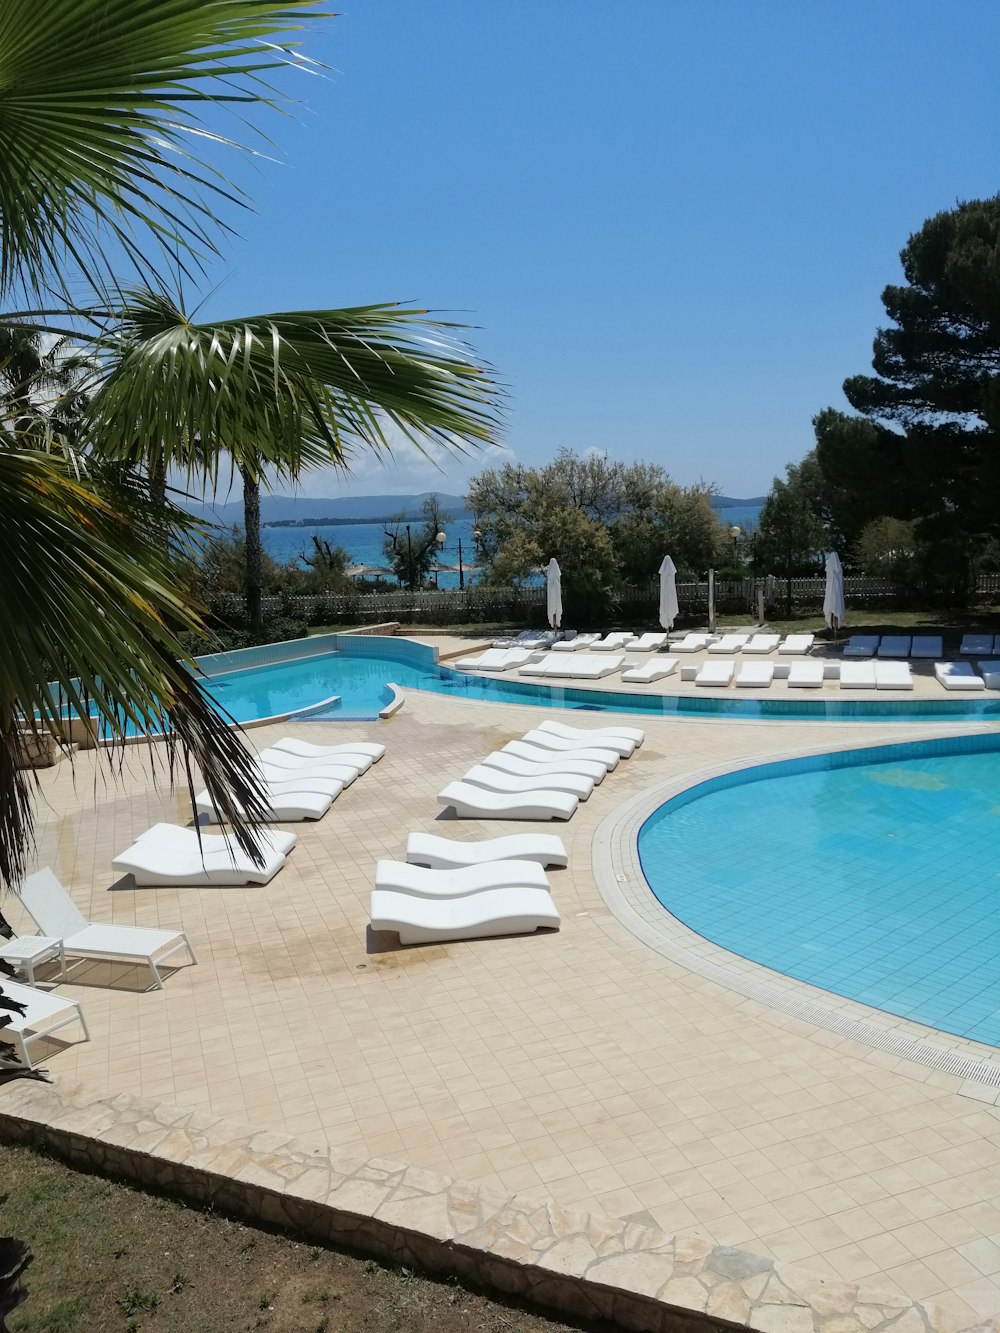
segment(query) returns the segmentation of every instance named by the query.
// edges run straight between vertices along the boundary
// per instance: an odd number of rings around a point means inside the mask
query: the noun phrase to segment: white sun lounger
[[[987,689],[996,689],[1000,688],[1000,660],[980,660],[978,666]]]
[[[824,678],[824,668],[822,662],[792,663],[787,680],[788,686],[803,688],[821,688]]]
[[[0,1016],[8,1017],[10,1022],[0,1030],[0,1041],[11,1041],[17,1048],[21,1062],[29,1070],[34,1068],[29,1051],[31,1045],[48,1037],[70,1024],[79,1023],[83,1030],[85,1040],[90,1041],[90,1034],[80,1004],[70,998],[38,990],[34,987],[15,982],[3,976],[0,985],[6,996],[24,1007],[24,1014],[0,1007]]]
[[[631,755],[634,745],[628,738],[620,737],[613,742],[603,735],[594,737],[590,745],[586,744],[582,738],[574,740],[537,727],[524,734],[522,741],[539,749],[546,749],[555,753],[549,759],[562,755],[579,754],[580,751],[588,751],[588,757],[596,757],[597,753],[614,755],[615,763],[607,767],[614,767],[622,756],[622,745],[630,746],[626,753]]]
[[[498,861],[458,868],[427,868],[388,859],[381,859],[376,863],[374,889],[403,893],[425,898],[453,898],[500,889],[519,888],[538,888],[549,892],[549,883],[544,868],[536,861]]]
[[[904,659],[910,655],[911,647],[911,636],[893,635],[887,635],[882,637],[877,656],[882,659]]]
[[[368,756],[373,762],[377,762],[384,756],[386,747],[382,743],[357,741],[327,745],[317,745],[291,737],[287,737],[274,742],[270,749],[284,751],[295,756],[310,759],[330,759],[338,763],[338,756],[345,754]]]
[[[989,656],[994,652],[993,635],[979,634],[965,634],[962,639],[960,647],[960,654],[972,656]]]
[[[148,965],[155,986],[162,989],[162,979],[158,969],[179,951],[186,951],[192,963],[198,962],[187,936],[183,931],[87,922],[50,868],[46,868],[23,879],[17,891],[21,902],[44,936],[62,939],[64,955],[69,957],[127,962]]]
[[[568,760],[595,762],[603,765],[606,771],[610,771],[617,767],[621,756],[615,751],[598,747],[582,747],[576,750],[570,749],[555,752],[551,747],[536,744],[527,740],[515,740],[505,744],[502,749],[502,753],[510,754],[519,758],[544,763]]]
[[[875,663],[876,687],[880,690],[913,690],[913,681],[909,663],[904,661],[881,661]]]
[[[813,645],[815,636],[811,634],[790,634],[778,645],[778,654],[803,654],[808,652]]]
[[[527,648],[533,650],[544,650],[550,648],[556,641],[555,631],[550,630],[524,630],[513,636],[506,636],[492,641],[491,648],[504,650]]]
[[[533,655],[532,659],[517,668],[518,674],[522,676],[538,676],[561,675],[565,674],[563,670],[564,662],[568,659],[551,656]]]
[[[595,743],[599,738],[608,737],[620,738],[632,742],[632,748],[642,746],[646,735],[643,729],[624,724],[586,728],[581,728],[553,719],[547,719],[539,724],[538,729],[569,740],[585,743]]]
[[[263,818],[265,822],[275,823],[298,822],[320,819],[327,813],[339,791],[332,795],[326,792],[304,790],[293,782],[266,786],[267,807]],[[196,814],[211,824],[220,824],[226,822],[206,789],[196,795],[194,805]]]
[[[133,875],[138,886],[193,886],[266,884],[278,873],[297,838],[292,832],[262,831],[257,834],[264,859],[263,867],[256,867],[230,836],[202,834],[200,848],[196,831],[164,823],[152,827],[131,846],[114,858],[111,865],[118,873]]]
[[[729,686],[733,679],[735,664],[731,661],[708,661],[703,664],[695,677],[695,685],[714,688],[724,688]]]
[[[852,635],[843,649],[843,655],[847,657],[868,658],[874,656],[879,649],[880,635]]]
[[[528,777],[555,774],[571,774],[591,779],[595,785],[602,782],[607,773],[605,764],[590,760],[569,759],[549,751],[550,760],[533,761],[500,751],[494,751],[481,761],[486,766],[516,776]]]
[[[259,763],[260,775],[268,787],[324,792],[336,795],[333,786],[347,787],[355,781],[363,770],[347,764],[335,764],[329,761],[322,766],[300,768],[286,767],[263,761]]]
[[[706,648],[712,636],[705,634],[688,633],[684,639],[675,642],[670,645],[670,652],[691,653],[700,651]]]
[[[529,648],[520,648],[502,649],[492,648],[473,658],[462,658],[450,664],[462,670],[471,671],[477,670],[502,672],[523,666],[541,656],[537,651]]]
[[[347,784],[360,774],[368,770],[374,761],[367,755],[360,753],[342,753],[336,756],[323,759],[300,757],[278,749],[265,749],[258,754],[257,758],[263,772],[283,773],[288,781],[305,776],[333,776]]]
[[[372,891],[370,905],[371,927],[372,931],[397,933],[403,945],[462,940],[531,933],[540,928],[558,929],[560,922],[559,913],[548,891],[535,888],[502,889],[450,899],[430,900],[409,895],[377,890]]]
[[[774,678],[775,664],[771,662],[742,662],[740,671],[735,680],[735,685],[739,687],[758,688],[769,688]]]
[[[641,666],[631,667],[621,672],[621,680],[626,683],[647,684],[669,676],[677,669],[677,659],[673,657],[665,657],[653,660]]]
[[[553,646],[553,651],[566,652],[575,652],[589,648],[600,640],[601,635],[596,633],[578,633],[573,639],[557,641]]]
[[[522,794],[537,791],[556,791],[567,792],[582,802],[590,798],[595,784],[589,777],[565,773],[525,776],[512,775],[496,768],[480,764],[474,766],[462,776],[461,781],[490,791],[514,794]]]
[[[733,633],[724,635],[715,642],[709,644],[707,650],[709,654],[732,654],[741,651],[751,638],[750,633]]]
[[[873,660],[863,662],[845,662],[841,664],[839,680],[841,689],[873,689],[877,688],[876,673],[876,664]]]
[[[581,653],[562,659],[552,659],[561,669],[545,673],[572,679],[598,679],[616,673],[626,661],[623,655],[597,657],[590,653]]]
[[[591,651],[597,651],[618,652],[632,644],[636,637],[631,631],[608,632],[604,637],[591,645]]]
[[[780,634],[754,634],[742,650],[743,654],[769,654],[777,649],[780,641]]]
[[[407,861],[411,864],[444,869],[483,864],[503,860],[534,861],[540,865],[564,868],[568,865],[568,856],[562,840],[557,835],[539,834],[517,834],[476,841],[455,841],[430,834],[414,832],[409,835],[407,845]]]
[[[667,632],[647,632],[627,643],[627,650],[631,652],[650,652],[657,651],[667,643],[668,637]]]
[[[439,804],[446,808],[453,807],[460,818],[545,820],[552,819],[568,820],[575,812],[579,803],[577,798],[567,793],[547,789],[517,794],[496,792],[461,781],[448,784],[438,795]]]
[[[980,691],[986,689],[984,679],[976,673],[971,663],[965,662],[937,662],[934,669],[936,677],[941,685],[947,690],[968,691]]]
[[[923,658],[940,659],[943,655],[943,642],[941,636],[913,636],[910,654],[912,658]]]

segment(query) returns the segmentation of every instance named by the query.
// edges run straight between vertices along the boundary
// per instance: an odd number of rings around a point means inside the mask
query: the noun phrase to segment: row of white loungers
[[[943,653],[943,642],[941,636],[873,635],[852,635],[843,649],[844,658],[869,658],[875,656],[882,659],[939,659]]]
[[[821,688],[832,666],[842,688],[913,689],[913,682],[909,664],[904,662],[826,663],[819,661],[794,663],[784,667],[772,662],[743,662],[737,675],[735,661],[707,661],[693,676],[695,685],[708,688],[727,688],[735,680],[736,687],[768,689],[776,678],[784,679],[789,688]]]
[[[965,634],[962,639],[959,651],[961,655],[990,658],[994,656],[1000,657],[1000,635],[978,634]]]
[[[1000,689],[1000,660],[983,660],[978,663],[983,675],[978,674],[970,662],[939,662],[935,664],[935,675],[942,687],[950,691],[979,692],[989,689]]]
[[[775,651],[783,655],[805,654],[813,647],[814,634],[789,634],[782,642],[780,635],[760,633],[736,633],[719,636],[703,633],[688,633],[685,638],[668,645],[671,653],[693,653],[706,650],[711,655],[739,653],[743,655],[767,655]]]

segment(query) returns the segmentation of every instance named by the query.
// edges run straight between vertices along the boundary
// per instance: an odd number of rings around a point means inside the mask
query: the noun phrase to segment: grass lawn
[[[458,1286],[431,1280],[250,1227],[97,1177],[78,1173],[25,1147],[0,1147],[0,1184],[9,1198],[0,1210],[0,1230],[29,1244],[34,1259],[25,1276],[29,1297],[9,1318],[10,1333],[171,1331],[175,1333],[235,1333],[260,1329],[278,1333],[442,1333],[569,1333],[569,1327],[478,1296]]]

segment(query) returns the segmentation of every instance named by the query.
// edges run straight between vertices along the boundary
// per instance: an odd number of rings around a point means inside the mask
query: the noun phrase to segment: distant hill
[[[767,496],[759,496],[747,498],[736,498],[725,496],[714,496],[712,502],[715,509],[762,506],[766,500]]]
[[[423,500],[435,494],[442,510],[457,520],[466,513],[464,497],[435,492],[417,494],[350,496],[320,498],[299,496],[261,495],[261,515],[263,524],[301,525],[307,527],[336,523],[353,524],[384,521],[401,516],[406,519],[420,519]],[[215,505],[188,504],[188,508],[226,526],[243,523],[243,500],[234,500]]]

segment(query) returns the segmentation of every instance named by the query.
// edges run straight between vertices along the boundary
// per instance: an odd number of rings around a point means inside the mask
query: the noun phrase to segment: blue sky
[[[898,251],[929,214],[1000,190],[1000,8],[995,1],[822,0],[511,0],[490,6],[466,0],[343,0],[341,17],[311,25],[305,49],[332,67],[326,78],[293,78],[285,85],[302,102],[289,118],[266,123],[282,154],[250,181],[258,212],[241,218],[205,310],[218,315],[401,298],[463,314],[478,327],[474,340],[511,389],[505,444],[523,461],[545,461],[562,445],[660,461],[681,484],[704,478],[731,495],[753,495],[812,446],[811,416],[826,405],[844,406],[842,380],[868,367],[884,284],[899,279]],[[309,495],[419,489],[461,490],[475,467],[446,464],[440,473],[405,449],[393,470],[363,466],[348,485],[320,473],[304,484]]]

